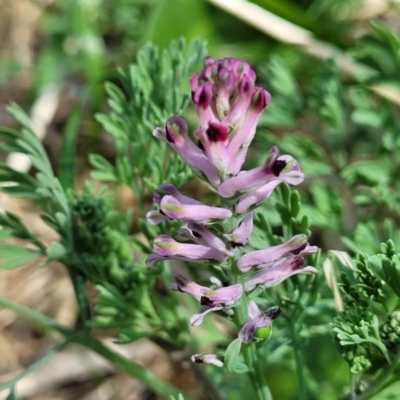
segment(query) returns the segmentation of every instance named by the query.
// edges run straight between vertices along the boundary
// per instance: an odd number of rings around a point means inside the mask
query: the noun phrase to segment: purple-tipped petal
[[[213,312],[223,310],[223,307],[221,306],[218,306],[208,309],[202,313],[193,315],[190,320],[190,324],[193,326],[199,326],[203,321],[205,316],[210,313]]]
[[[221,176],[223,177],[229,173],[231,166],[235,162],[234,155],[227,150],[228,138],[228,127],[218,122],[209,122],[206,126],[199,129],[195,134],[201,142],[208,160],[215,166]]]
[[[228,312],[231,307],[234,306],[237,301],[243,294],[243,286],[240,284],[214,289],[209,288],[199,285],[186,276],[180,274],[180,275],[175,276],[175,280],[170,286],[171,289],[187,293],[195,297],[206,310],[202,313],[193,315],[191,319],[191,324],[195,326],[199,325],[202,323],[204,316],[211,312],[222,310]]]
[[[275,319],[279,316],[280,312],[279,307],[272,307],[264,312],[259,314],[251,319],[243,326],[239,332],[239,337],[243,343],[247,344],[252,342],[254,338],[254,334],[257,329],[270,326]]]
[[[157,188],[156,192],[153,197],[153,202],[159,205],[161,201],[164,196],[168,195],[172,196],[177,199],[180,203],[190,205],[202,205],[203,203],[182,194],[179,191],[175,186],[169,183],[165,183],[161,185]]]
[[[224,219],[232,217],[232,212],[227,209],[219,207],[214,207],[203,205],[190,205],[182,203],[172,196],[168,195],[161,198],[160,208],[163,214],[172,219],[178,219],[186,221],[203,222],[203,223],[214,219]]]
[[[210,230],[206,225],[198,224],[193,222],[189,222],[186,227],[181,228],[178,230],[178,234],[183,235],[189,238],[193,242],[197,244],[204,245],[218,250],[224,253],[228,256],[232,256],[236,253],[227,249],[225,243],[210,231]]]
[[[232,138],[228,146],[228,150],[233,153],[238,153],[241,149],[246,152],[255,135],[258,122],[264,109],[268,105],[271,100],[270,94],[262,88],[253,88],[250,92],[242,94],[242,98],[246,99],[244,104],[238,103],[228,116],[223,121],[223,123],[235,125],[238,125],[238,128],[232,136]],[[239,121],[237,117],[241,117]]]
[[[190,278],[182,274],[177,274],[173,285],[171,284],[170,288],[184,292],[189,294],[196,298],[201,304],[207,308],[213,307],[217,305],[222,305],[228,307],[235,303],[243,294],[243,286],[240,284],[233,285],[216,289],[211,289],[197,284]]]
[[[278,149],[274,146],[270,151],[265,164],[261,166],[248,171],[244,171],[220,184],[218,188],[218,193],[223,197],[228,198],[234,196],[237,192],[244,193],[249,193],[248,199],[253,199],[246,203],[251,205],[256,204],[269,197],[276,186],[282,182],[286,182],[293,185],[299,185],[304,179],[304,175],[300,170],[298,162],[290,156],[286,155],[278,156]]]
[[[190,278],[182,274],[177,274],[174,279],[176,279],[171,283],[169,287],[174,290],[180,291],[192,295],[199,303],[202,297],[209,289],[206,287],[199,285]]]
[[[167,219],[165,216],[158,211],[154,210],[150,211],[146,214],[146,219],[149,224],[153,225],[157,225],[161,223]]]
[[[282,244],[270,247],[266,249],[253,251],[244,255],[238,260],[237,265],[239,269],[243,272],[249,271],[252,267],[262,268],[266,265],[271,264],[288,255],[294,253],[297,255],[302,250],[306,248],[307,244],[307,236],[303,234],[298,234],[300,235],[296,235],[286,242]]]
[[[289,258],[271,267],[262,270],[249,278],[245,283],[245,290],[249,291],[253,290],[257,285],[263,288],[268,288],[279,284],[283,281],[292,276],[298,274],[308,274],[317,273],[317,269],[313,267],[309,266],[303,268],[299,268],[304,265],[305,261],[304,257],[299,257],[295,258]]]
[[[191,356],[191,361],[195,363],[203,363],[210,364],[214,365],[218,367],[223,367],[224,363],[214,354],[196,354]]]
[[[212,186],[217,187],[220,182],[220,178],[216,169],[208,160],[203,150],[196,146],[188,136],[186,122],[182,117],[174,116],[168,120],[166,129],[157,128],[153,131],[153,135],[159,139],[168,143],[186,163],[195,173],[206,178]]]
[[[217,304],[223,304],[227,306],[233,305],[243,294],[243,286],[240,284],[235,284],[233,285],[219,288],[215,290],[210,289],[210,292],[206,294],[207,299],[202,299],[202,305]]]
[[[268,182],[276,178],[276,176],[271,173],[271,165],[278,159],[278,150],[275,146],[269,151],[265,165],[253,169],[248,171],[244,171],[220,184],[218,188],[218,192],[222,197],[227,198],[234,196],[238,192],[248,192],[253,191]]]
[[[257,205],[269,198],[272,194],[274,190],[282,181],[277,179],[270,182],[258,189],[240,198],[238,202],[235,207],[235,211],[240,214],[247,212],[252,209]]]
[[[175,258],[180,256],[192,261],[201,260],[205,261],[208,260],[214,260],[222,262],[228,257],[224,253],[218,250],[205,246],[194,244],[180,243],[176,241],[167,235],[158,235],[154,241],[153,247],[156,253],[162,257]]]

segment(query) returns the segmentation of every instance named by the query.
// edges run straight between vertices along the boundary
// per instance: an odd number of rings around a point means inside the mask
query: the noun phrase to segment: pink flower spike
[[[253,267],[262,268],[267,265],[277,262],[281,258],[292,254],[299,255],[301,251],[305,249],[307,245],[307,236],[303,234],[299,234],[294,236],[285,243],[261,250],[257,250],[246,254],[239,258],[237,265],[242,272],[245,272],[249,270]]]
[[[219,207],[213,207],[202,204],[186,204],[182,203],[174,197],[170,195],[166,195],[161,200],[160,209],[164,215],[171,219],[178,219],[186,221],[205,222],[215,219],[224,219],[232,217],[232,212],[227,209]]]
[[[248,239],[253,229],[253,214],[249,212],[243,219],[240,223],[238,227],[230,234],[224,234],[224,237],[229,240],[232,246],[242,246],[248,242]]]
[[[275,319],[279,316],[280,312],[280,308],[276,306],[270,308],[264,312],[258,314],[252,317],[241,329],[238,335],[242,342],[246,344],[251,343],[254,339],[254,335],[257,329],[265,327],[270,326]]]

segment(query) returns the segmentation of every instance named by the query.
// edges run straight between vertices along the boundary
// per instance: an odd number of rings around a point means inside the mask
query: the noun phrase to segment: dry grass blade
[[[378,72],[368,66],[357,62],[348,57],[343,51],[332,45],[315,39],[311,32],[279,17],[255,4],[242,0],[208,0],[209,2],[251,25],[259,30],[281,42],[298,47],[304,52],[318,59],[334,58],[340,70],[345,76],[350,77],[364,76],[369,77],[374,75]],[[400,105],[400,93],[394,88],[387,87],[383,90],[380,85],[369,85],[368,88],[376,93],[380,96],[385,98],[396,104]]]

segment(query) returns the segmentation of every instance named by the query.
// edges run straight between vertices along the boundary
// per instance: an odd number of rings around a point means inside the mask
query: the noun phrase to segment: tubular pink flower
[[[261,88],[255,88],[246,111],[243,115],[243,109],[234,109],[228,117],[221,121],[225,124],[230,125],[235,127],[231,134],[231,139],[228,146],[228,150],[233,154],[237,154],[240,152],[246,154],[249,146],[255,135],[258,122],[261,115],[264,109],[271,101],[271,97],[268,92]]]
[[[173,185],[169,183],[164,183],[159,186],[156,191],[153,197],[153,202],[159,205],[161,201],[164,196],[168,195],[172,196],[178,200],[180,202],[184,204],[191,205],[200,205],[204,204],[194,199],[184,195],[180,193],[178,189]]]
[[[175,276],[175,281],[170,284],[171,289],[187,293],[194,297],[206,310],[202,313],[193,315],[191,319],[191,324],[194,326],[200,325],[204,318],[204,316],[211,312],[222,310],[229,313],[231,307],[233,307],[243,294],[243,288],[241,284],[237,284],[216,289],[211,289],[197,284],[187,276],[179,274],[180,275]]]
[[[238,335],[242,342],[246,344],[251,343],[254,338],[254,333],[260,328],[270,326],[274,320],[278,317],[280,313],[280,309],[276,306],[270,308],[264,312],[260,311],[254,301],[249,304],[249,313],[250,319],[240,330]]]
[[[149,255],[146,261],[146,265],[151,266],[156,262],[173,259],[177,259],[187,261],[202,261],[215,260],[222,263],[227,257],[225,253],[215,249],[206,246],[195,244],[180,243],[171,238],[170,236],[163,234],[155,238],[153,246],[155,253]]]
[[[307,236],[303,234],[293,236],[288,242],[265,249],[253,251],[240,257],[237,263],[238,268],[243,272],[249,271],[252,267],[262,268],[278,261],[278,260],[291,254],[300,255],[306,249],[312,247],[307,245]]]
[[[186,221],[205,222],[215,219],[224,219],[232,217],[232,212],[227,209],[219,207],[215,207],[204,205],[194,205],[181,203],[174,196],[167,195],[162,198],[160,205],[160,211],[170,219],[178,219]]]
[[[235,252],[227,249],[225,243],[210,231],[210,230],[206,225],[189,222],[186,227],[182,227],[182,228],[178,230],[178,234],[183,235],[189,238],[193,242],[197,244],[203,245],[218,250],[222,252],[228,256],[234,256]]]
[[[153,134],[155,137],[168,143],[196,174],[203,176],[209,181],[212,186],[217,187],[220,181],[216,168],[209,162],[203,150],[202,150],[192,142],[188,135],[188,130],[186,122],[182,117],[174,116],[167,121],[166,129],[160,128],[153,129]]]
[[[274,265],[268,268],[262,269],[254,275],[249,278],[245,283],[245,291],[251,291],[257,286],[264,288],[268,288],[277,285],[288,278],[294,275],[304,273],[308,274],[317,273],[317,269],[311,266],[301,268],[305,262],[305,258],[300,256],[292,256],[278,262]]]
[[[166,183],[159,186],[153,198],[153,202],[160,204],[160,211],[151,211],[147,213],[146,217],[149,223],[155,225],[162,222],[167,219],[177,220],[178,219],[185,221],[206,222],[213,219],[223,219],[232,217],[232,212],[227,209],[219,207],[211,207],[204,204],[189,197],[183,195],[171,184]]]
[[[266,185],[274,182],[276,185],[269,185],[275,187],[282,182],[287,182],[288,184],[297,185],[303,181],[304,175],[300,170],[298,162],[290,156],[286,155],[278,157],[279,153],[278,150],[274,145],[269,152],[265,165],[253,169],[248,171],[244,171],[222,183],[218,188],[218,193],[223,197],[228,198],[234,196],[237,192],[253,194],[257,189],[261,189]]]
[[[248,242],[248,239],[253,229],[253,214],[249,212],[243,219],[238,226],[232,233],[228,234],[224,234],[224,237],[230,242],[232,246],[242,246]]]

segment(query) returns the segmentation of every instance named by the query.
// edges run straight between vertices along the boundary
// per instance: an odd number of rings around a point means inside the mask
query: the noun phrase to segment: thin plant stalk
[[[173,396],[177,398],[181,392],[178,389],[168,383],[164,382],[152,373],[136,363],[131,361],[117,353],[109,349],[94,337],[89,334],[82,332],[76,332],[60,325],[54,320],[38,312],[8,300],[4,297],[0,297],[0,306],[7,308],[13,311],[22,318],[47,330],[55,330],[64,336],[68,342],[79,344],[94,351],[131,376],[139,380],[151,390],[165,397]],[[185,400],[192,400],[189,396],[185,394]]]

